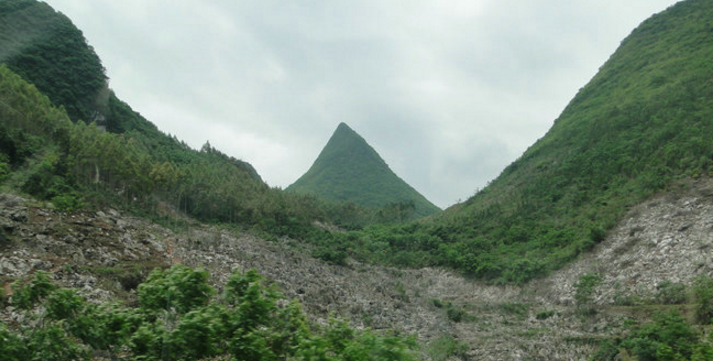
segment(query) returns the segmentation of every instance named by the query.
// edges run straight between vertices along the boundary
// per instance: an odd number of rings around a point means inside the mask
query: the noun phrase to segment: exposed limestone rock
[[[657,292],[658,286],[664,282],[689,284],[698,275],[712,275],[712,183],[710,179],[700,181],[675,192],[652,199],[633,208],[594,251],[542,281],[535,282],[532,286],[545,302],[568,304],[574,302],[574,285],[580,276],[590,273],[599,273],[602,277],[602,284],[598,287],[594,302],[599,305],[615,304],[619,299],[630,297],[650,297]]]

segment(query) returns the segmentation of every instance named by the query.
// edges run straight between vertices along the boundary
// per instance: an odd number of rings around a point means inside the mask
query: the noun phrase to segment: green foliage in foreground
[[[139,305],[134,308],[112,303],[98,305],[87,301],[73,290],[47,286],[48,274],[41,273],[33,280],[18,288],[11,304],[26,307],[27,298],[18,298],[17,293],[38,295],[30,298],[31,306],[42,306],[39,313],[28,313],[27,317],[37,317],[41,322],[33,323],[35,327],[24,325],[11,328],[0,323],[0,352],[4,360],[77,360],[88,359],[97,353],[128,356],[134,360],[196,360],[217,357],[234,360],[319,360],[323,361],[400,360],[414,360],[414,340],[387,334],[377,334],[369,330],[356,331],[342,321],[332,320],[324,327],[308,321],[297,301],[285,302],[275,288],[265,285],[260,275],[253,271],[232,274],[220,296],[208,282],[209,273],[175,264],[171,269],[154,271],[138,289]]]
[[[663,314],[657,314],[653,322],[634,327],[626,337],[605,342],[591,360],[596,361],[607,361],[621,359],[635,359],[641,361],[677,361],[681,360],[702,361],[712,359],[712,350],[711,335],[706,341],[702,341],[703,337],[697,329],[689,325],[679,313],[674,312]],[[630,358],[622,358],[623,354]]]
[[[713,322],[713,303],[712,301],[714,290],[712,277],[700,276],[695,281],[692,293],[696,306],[697,304],[696,313],[696,318],[701,323],[711,325]]]
[[[627,335],[602,342],[599,350],[590,360],[595,361],[602,361],[635,359],[641,361],[667,361],[678,360],[707,361],[712,359],[712,302],[713,298],[712,285],[712,278],[702,275],[695,279],[688,293],[681,288],[675,287],[685,296],[689,293],[696,306],[693,325],[681,316],[679,312],[673,310],[668,313],[659,313],[655,315],[653,321],[642,325],[636,325],[632,327]],[[667,297],[663,300],[659,294],[657,300],[667,303],[673,299]],[[673,283],[666,286],[671,288]]]

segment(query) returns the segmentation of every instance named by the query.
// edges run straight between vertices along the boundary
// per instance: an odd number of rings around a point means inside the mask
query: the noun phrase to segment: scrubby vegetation
[[[683,285],[667,282],[660,285],[658,292],[650,302],[661,305],[671,305],[668,311],[655,313],[651,321],[640,323],[632,321],[626,334],[605,340],[596,354],[592,356],[592,361],[604,361],[621,359],[625,360],[630,359],[654,361],[677,360],[690,360],[695,361],[712,359],[712,278],[707,276],[697,277],[690,288]],[[678,307],[673,305],[683,305],[694,306],[694,313],[688,317],[683,317],[682,313],[687,307]]]
[[[607,341],[593,357],[592,361],[603,361],[623,359],[634,359],[642,361],[660,361],[683,360],[701,361],[712,359],[712,342],[703,341],[699,331],[688,323],[677,311],[669,313],[657,314],[652,322],[641,325],[634,326],[627,336],[613,341]],[[710,332],[708,339],[711,339],[711,330]]]
[[[16,283],[10,304],[26,311],[26,316],[38,321],[39,327],[28,328],[24,325],[0,325],[0,350],[3,360],[83,360],[98,355],[127,356],[135,360],[195,360],[223,356],[238,360],[322,360],[326,361],[351,360],[415,360],[413,339],[401,336],[375,333],[369,330],[357,331],[335,318],[326,327],[309,322],[297,301],[285,302],[280,294],[254,271],[232,274],[220,293],[208,283],[210,276],[205,270],[176,265],[166,270],[157,269],[138,288],[139,306],[133,307],[115,303],[91,304],[74,290],[56,287],[46,273],[38,272],[32,280]]]

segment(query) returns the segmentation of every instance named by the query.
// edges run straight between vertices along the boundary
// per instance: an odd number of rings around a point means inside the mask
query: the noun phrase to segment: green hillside
[[[324,202],[314,197],[287,192],[267,186],[250,164],[224,154],[207,143],[199,150],[194,150],[173,136],[167,135],[121,100],[109,89],[101,62],[82,34],[67,17],[41,2],[33,0],[0,0],[0,165],[0,186],[51,201],[62,209],[91,208],[109,204],[143,215],[158,218],[174,217],[179,212],[202,221],[224,222],[274,234],[305,238],[306,234],[327,233],[312,226],[314,220],[335,224],[350,229],[360,228],[369,223],[399,221],[400,210],[390,208],[371,210],[347,202]],[[107,128],[105,133],[100,127],[88,126],[95,121]]]
[[[75,27],[69,19],[61,13],[57,13],[47,4],[35,1],[23,0],[5,0],[0,2],[0,63],[5,63],[14,71],[37,86],[56,105],[63,105],[72,119],[91,121],[94,112],[106,107],[106,92],[102,98],[101,92],[106,86],[106,78],[103,67],[94,51],[87,43],[81,31]]]
[[[325,199],[343,201],[350,201],[369,208],[380,208],[392,204],[401,204],[408,207],[413,202],[415,218],[431,215],[440,210],[395,174],[373,148],[358,134],[344,123],[340,123],[330,139],[308,171],[286,189],[299,193],[312,194]]]
[[[617,223],[629,208],[659,192],[674,191],[688,179],[712,176],[712,0],[687,0],[645,21],[629,35],[591,81],[578,92],[548,132],[487,187],[463,203],[446,210],[427,224],[415,224],[390,228],[374,227],[369,233],[350,236],[352,249],[366,257],[412,266],[437,265],[450,267],[479,278],[497,282],[518,283],[543,275],[562,266],[604,239],[607,231]]]
[[[671,190],[675,181],[703,176],[712,176],[712,0],[691,0],[680,3],[645,21],[630,34],[592,80],[578,92],[545,136],[528,149],[519,159],[505,169],[491,185],[436,223],[443,227],[455,227],[458,243],[467,243],[476,250],[474,259],[457,259],[453,265],[485,277],[504,276],[510,281],[522,279],[523,274],[538,275],[560,266],[603,239],[605,232],[616,224],[628,208],[661,191]]]
[[[196,151],[174,137],[165,134],[109,91],[101,62],[82,34],[67,17],[41,2],[33,0],[0,0],[0,148],[0,182],[11,189],[21,190],[41,199],[51,200],[62,208],[92,207],[107,203],[130,208],[141,214],[157,215],[157,208],[168,206],[200,219],[241,224],[280,233],[287,231],[296,224],[308,224],[321,214],[310,198],[290,196],[286,198],[280,190],[268,188],[250,164],[222,154],[207,143],[201,150]],[[103,132],[97,127],[83,125],[95,120],[104,124],[109,132]],[[315,211],[302,210],[303,206]],[[297,214],[305,214],[305,220]]]
[[[119,99],[109,87],[104,67],[94,50],[87,42],[82,33],[69,19],[46,4],[35,0],[0,0],[0,63],[4,63],[14,72],[37,87],[42,94],[47,95],[55,107],[63,106],[72,121],[96,122],[105,127],[109,132],[118,133],[130,132],[135,139],[139,140],[163,160],[173,162],[185,162],[184,150],[186,145],[158,130],[155,125],[131,109],[129,105]],[[248,163],[236,160],[235,164],[256,179],[261,180],[254,168]]]

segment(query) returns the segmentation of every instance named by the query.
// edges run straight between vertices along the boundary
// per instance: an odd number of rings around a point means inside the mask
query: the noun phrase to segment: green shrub
[[[60,211],[70,211],[75,210],[82,207],[82,202],[80,197],[75,194],[61,194],[51,198],[51,201],[54,207]]]
[[[50,295],[45,303],[47,317],[56,320],[71,319],[76,317],[85,309],[86,305],[85,299],[77,294],[76,291],[69,289],[59,289]]]
[[[596,287],[600,285],[602,281],[602,276],[596,273],[591,273],[580,276],[578,282],[574,285],[575,291],[576,289],[575,296],[576,303],[579,308],[588,305],[592,304],[592,297]]]
[[[32,357],[27,360],[36,361],[55,361],[78,360],[88,360],[91,354],[89,349],[75,342],[67,333],[62,326],[61,322],[48,324],[43,328],[31,333],[27,342],[27,348]]]
[[[7,160],[4,154],[0,153],[0,182],[1,182],[7,178],[11,172],[11,168],[10,165],[5,161]]]
[[[621,343],[621,347],[629,350],[641,361],[652,361],[684,359],[689,359],[692,354],[694,345],[698,343],[698,335],[696,331],[688,325],[685,319],[681,317],[678,313],[673,312],[668,314],[659,314],[655,316],[654,322],[643,326],[633,331],[631,335]]]
[[[445,335],[430,342],[427,347],[427,353],[432,361],[445,361],[453,357],[463,359],[469,350],[469,346],[465,343],[457,340],[450,336]]]
[[[660,313],[655,314],[653,322],[634,327],[623,339],[612,339],[603,342],[598,350],[591,360],[596,361],[611,361],[620,359],[623,355],[641,361],[712,360],[712,351],[711,336],[700,341],[700,333],[693,327],[676,311],[665,314]]]
[[[504,313],[517,316],[517,317],[521,318],[525,317],[528,313],[528,305],[521,303],[502,303],[497,307]]]
[[[713,288],[712,278],[705,275],[696,278],[695,280],[692,291],[697,307],[696,312],[697,321],[702,324],[706,324],[711,325],[713,315],[712,310]]]
[[[591,228],[589,237],[592,242],[596,244],[601,242],[605,239],[606,233],[605,229],[604,229],[600,227],[594,227],[596,228]]]
[[[29,351],[26,344],[22,338],[14,333],[10,332],[4,324],[0,322],[0,347],[0,355],[2,355],[2,359],[8,361],[23,361],[30,360],[31,356],[30,349]]]
[[[540,311],[536,313],[536,319],[540,320],[544,320],[549,318],[556,314],[554,310],[543,310],[545,311]]]
[[[686,289],[685,285],[678,283],[674,283],[670,281],[666,281],[661,283],[657,286],[657,293],[654,299],[660,304],[672,305],[677,304],[682,304],[686,302]]]
[[[144,283],[139,286],[137,290],[139,299],[139,303],[141,307],[147,310],[153,311],[174,309],[178,313],[182,314],[200,306],[206,305],[215,291],[207,282],[209,275],[207,271],[203,270],[194,270],[188,267],[181,265],[175,265],[164,271],[158,269],[153,271],[148,277]]]
[[[49,273],[42,271],[37,271],[34,278],[28,285],[23,285],[17,281],[12,285],[14,292],[12,296],[12,304],[18,308],[27,310],[33,307],[35,303],[41,299],[50,295],[56,288],[50,279]]]
[[[456,308],[451,305],[450,304],[446,311],[447,317],[450,320],[454,322],[461,322],[465,315],[464,311]]]
[[[436,307],[438,308],[442,308],[445,307],[445,306],[444,302],[438,299],[434,298],[435,299],[431,299],[431,303]]]
[[[164,271],[156,270],[139,289],[139,308],[129,308],[116,304],[92,304],[72,290],[58,289],[50,282],[47,274],[40,273],[28,284],[17,289],[21,297],[17,299],[26,309],[41,301],[45,311],[43,322],[36,323],[15,333],[0,323],[0,359],[12,361],[27,360],[86,360],[92,352],[101,350],[113,359],[117,357],[148,361],[213,359],[217,357],[239,360],[279,360],[294,359],[336,361],[377,360],[414,361],[415,339],[351,329],[346,322],[332,319],[327,327],[309,323],[297,301],[277,304],[281,297],[272,287],[263,285],[262,277],[253,270],[231,275],[220,298],[214,297],[215,291],[207,284],[208,272],[182,266],[175,266]]]
[[[313,257],[324,261],[330,264],[343,266],[347,266],[347,261],[348,255],[346,251],[341,249],[334,249],[326,247],[319,247],[313,251],[312,255]]]

